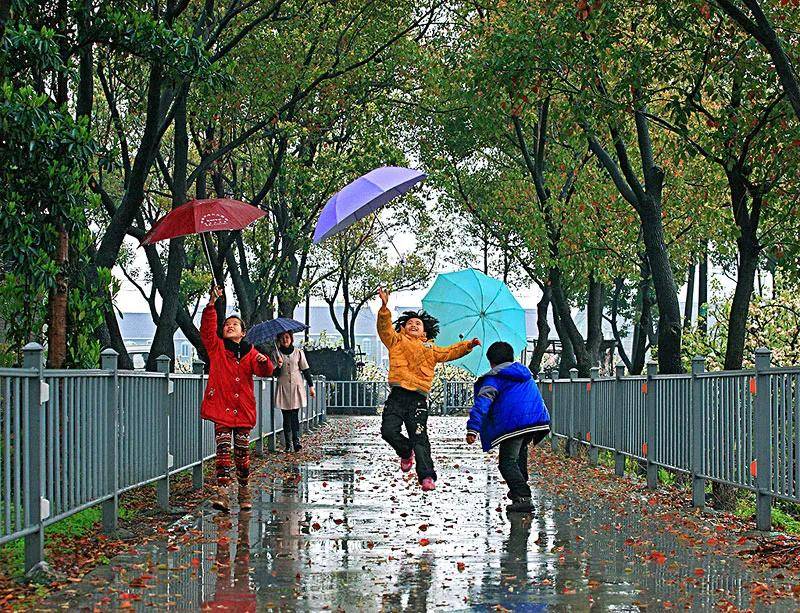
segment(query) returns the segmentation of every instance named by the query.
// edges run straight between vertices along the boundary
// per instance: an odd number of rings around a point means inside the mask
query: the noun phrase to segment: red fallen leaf
[[[704,569],[700,568],[695,568],[694,570],[694,574],[699,577],[704,576],[705,572]]]
[[[323,482],[322,485],[322,487],[327,487],[328,485],[328,483],[327,482]]]
[[[177,551],[180,549],[178,545],[176,545],[172,544],[174,545],[169,545],[167,548],[168,551]]]
[[[465,569],[465,563],[463,562],[457,562],[457,568],[459,572],[463,572]]]
[[[426,546],[430,544],[430,540],[426,538],[423,538],[419,540],[419,544],[422,546]]]
[[[147,586],[147,581],[153,577],[150,575],[142,575],[132,580],[129,584],[131,588],[132,587],[137,588],[142,588]]]
[[[747,541],[748,540],[747,537],[743,536],[736,541],[736,544],[741,545],[745,544]]]
[[[339,518],[337,518],[333,520],[336,525],[339,525],[343,523],[343,519]]]
[[[750,588],[750,592],[755,596],[763,595],[769,591],[769,587],[766,583],[760,582],[753,582]]]
[[[297,574],[296,572],[295,579],[299,581],[301,578],[301,574],[298,572]]]
[[[200,560],[198,557],[194,557],[191,561],[191,565],[196,568],[197,567],[200,565]]]
[[[125,600],[134,600],[136,601],[141,600],[141,596],[137,594],[124,592],[119,594],[120,599]]]
[[[423,523],[417,528],[421,531],[425,531],[428,529],[428,525]]]
[[[311,527],[314,530],[318,530],[322,527],[321,526],[318,522],[314,522]]]
[[[652,553],[648,555],[646,559],[653,561],[658,564],[664,564],[666,560],[666,556],[661,552],[657,551],[653,551]]]
[[[367,545],[368,549],[370,549],[374,548],[374,542],[372,541],[368,541],[366,545]]]

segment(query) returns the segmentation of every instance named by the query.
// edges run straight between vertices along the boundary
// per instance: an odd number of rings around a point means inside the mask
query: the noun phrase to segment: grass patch
[[[79,539],[92,530],[102,519],[102,510],[100,506],[88,508],[55,523],[45,528],[45,548],[49,538],[55,536]],[[24,537],[0,546],[0,571],[12,577],[21,577],[24,573]],[[138,511],[120,507],[119,512],[120,519],[132,519],[138,515]]]

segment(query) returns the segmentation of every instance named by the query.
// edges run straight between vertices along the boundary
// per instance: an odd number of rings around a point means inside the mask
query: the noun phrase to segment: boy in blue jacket
[[[509,512],[529,513],[533,511],[530,488],[528,484],[528,447],[531,443],[535,446],[549,434],[550,416],[537,386],[529,369],[514,360],[514,349],[506,342],[495,342],[488,349],[486,355],[492,369],[476,381],[474,388],[474,402],[467,425],[467,444],[475,443],[476,435],[480,435],[483,450],[487,452],[499,445],[499,470],[510,490],[508,496],[513,502],[505,508]]]

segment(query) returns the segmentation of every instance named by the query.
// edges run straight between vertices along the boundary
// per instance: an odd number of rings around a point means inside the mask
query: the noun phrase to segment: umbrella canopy
[[[505,341],[514,348],[515,354],[519,354],[527,345],[527,340],[524,311],[505,284],[474,269],[467,269],[451,273],[439,274],[434,284],[422,301],[423,308],[440,321],[440,332],[436,339],[438,344],[445,345],[477,337],[483,345],[454,363],[461,366],[477,376],[491,369],[484,353],[495,341]]]
[[[279,317],[275,319],[262,322],[254,326],[247,332],[246,339],[254,345],[260,345],[274,342],[275,338],[280,334],[284,332],[292,332],[292,333],[304,331],[307,327],[305,324],[290,318]]]
[[[155,242],[181,236],[223,230],[237,230],[242,229],[254,221],[264,216],[266,212],[256,207],[236,200],[220,198],[213,199],[192,200],[176,208],[156,222],[142,240],[140,244],[151,244]]]
[[[426,174],[416,170],[400,167],[382,167],[368,173],[349,184],[329,199],[319,217],[313,239],[315,244],[345,229],[373,212],[394,198],[405,193],[418,182],[426,178]]]

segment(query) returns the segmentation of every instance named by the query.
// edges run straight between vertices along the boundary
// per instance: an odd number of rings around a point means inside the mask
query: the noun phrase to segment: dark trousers
[[[501,442],[499,446],[499,470],[509,489],[508,497],[513,500],[531,497],[531,490],[528,484],[528,449],[531,442],[535,446],[547,436],[549,430],[544,430],[512,437]]]
[[[283,417],[283,428],[285,444],[287,449],[291,448],[293,444],[295,447],[299,445],[300,432],[299,415],[299,409],[293,410],[281,410]]]
[[[426,397],[419,393],[410,391],[403,388],[396,387],[391,390],[384,406],[382,417],[381,434],[383,439],[391,445],[399,457],[406,459],[410,457],[413,450],[417,475],[420,481],[429,477],[436,481],[436,476],[431,455],[431,449],[427,429],[428,410]],[[404,424],[408,437],[404,436],[400,430]]]

